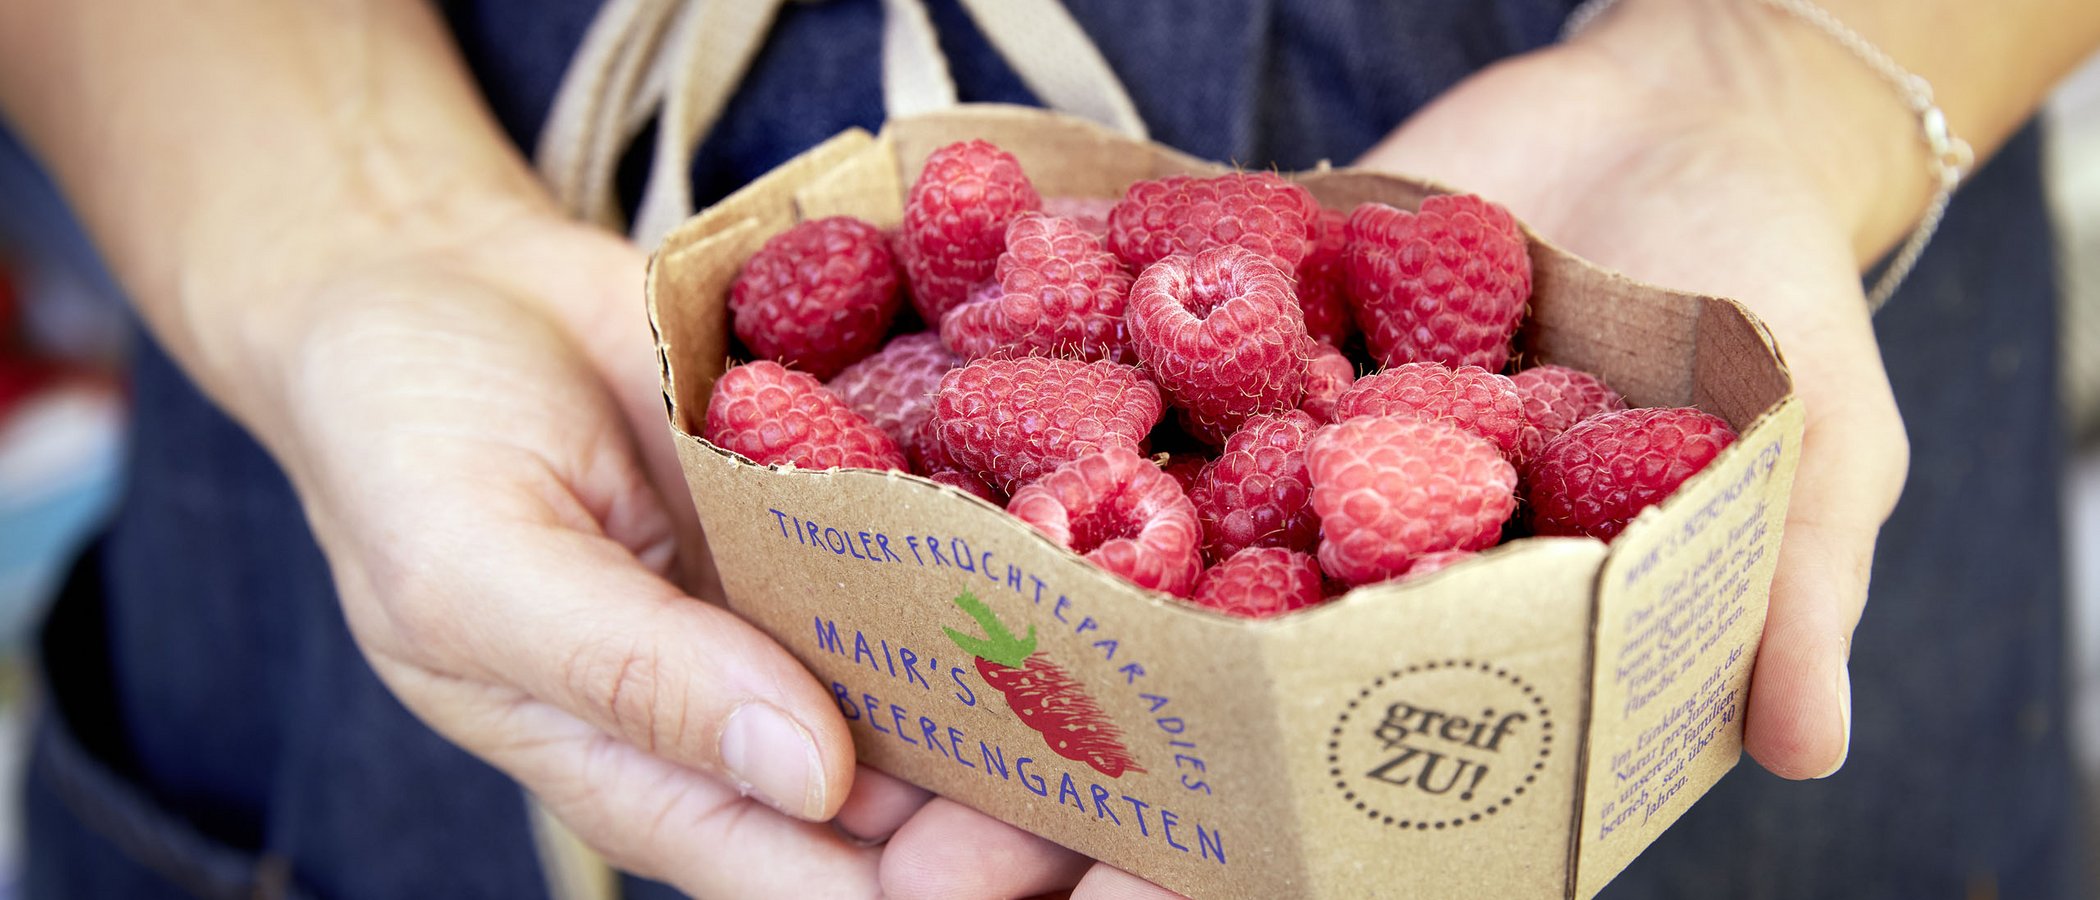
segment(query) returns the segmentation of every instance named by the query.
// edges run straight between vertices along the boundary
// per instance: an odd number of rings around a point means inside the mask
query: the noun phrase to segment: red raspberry
[[[1160,466],[1181,485],[1185,492],[1192,491],[1202,469],[1209,464],[1210,459],[1198,453],[1173,453]]]
[[[1474,366],[1451,368],[1436,362],[1411,363],[1359,379],[1336,400],[1335,417],[1342,421],[1361,416],[1410,414],[1450,422],[1490,440],[1504,456],[1516,461],[1524,438],[1525,420],[1522,401],[1510,379]]]
[[[1685,481],[1705,467],[1738,436],[1724,420],[1694,408],[1647,408],[1605,413],[1584,420],[1547,443],[1527,471],[1527,496],[1538,535],[1587,535],[1610,541],[1642,510],[1663,500]]]
[[[879,347],[899,307],[899,274],[882,230],[849,216],[804,221],[771,238],[747,261],[731,289],[729,304],[734,332],[755,355],[791,365],[823,380]]]
[[[1133,184],[1109,215],[1108,246],[1137,272],[1173,254],[1193,254],[1220,246],[1237,245],[1267,258],[1283,273],[1296,273],[1314,240],[1319,205],[1303,187],[1268,172],[1226,174],[1206,179],[1181,175]]]
[[[1250,415],[1293,408],[1302,395],[1310,343],[1286,276],[1263,258],[1238,246],[1223,246],[1188,257],[1170,257],[1147,269],[1133,287],[1126,312],[1131,343],[1148,372],[1185,415],[1184,421],[1199,438],[1216,445]]]
[[[975,140],[946,145],[930,155],[906,199],[900,254],[909,278],[914,306],[929,325],[937,325],[947,310],[964,301],[975,286],[991,278],[1004,244],[1006,227],[1016,216],[1041,208],[1041,199],[1013,156],[987,142]]]
[[[907,453],[912,452],[917,442],[917,430],[929,411],[933,393],[944,373],[962,362],[941,345],[938,334],[923,332],[893,338],[879,351],[850,366],[829,381],[825,387],[891,437]]]
[[[1186,597],[1200,573],[1199,532],[1193,507],[1174,480],[1152,462],[1127,449],[1115,447],[1079,456],[1016,492],[1007,507],[1009,512],[1063,546],[1071,548],[1099,567],[1146,588]]]
[[[1425,199],[1418,214],[1377,203],[1361,204],[1347,221],[1346,289],[1373,356],[1389,367],[1417,361],[1437,361],[1451,366],[1476,365],[1497,372],[1507,363],[1513,336],[1531,291],[1532,276],[1526,240],[1506,209],[1475,196],[1440,196]]]
[[[1071,220],[1087,233],[1105,242],[1108,232],[1108,217],[1118,201],[1111,198],[1062,196],[1043,198],[1043,210],[1045,214]]]
[[[1275,547],[1249,547],[1204,572],[1192,597],[1194,603],[1234,616],[1257,619],[1270,617],[1320,604],[1324,599],[1321,573],[1315,560],[1307,554]]]
[[[1478,555],[1478,551],[1471,550],[1455,549],[1424,554],[1416,558],[1405,573],[1405,577],[1410,579],[1444,569],[1456,563]]]
[[[1007,501],[1005,496],[976,475],[956,469],[939,469],[924,476],[935,483],[954,488],[980,498],[1003,508]]]
[[[1159,391],[1137,368],[1109,362],[1088,362],[1042,357],[1007,360],[979,360],[948,372],[937,389],[929,423],[937,444],[958,469],[983,476],[989,483],[1009,493],[1078,456],[1115,447],[1139,453],[1149,432],[1162,416],[1163,406]]]
[[[1292,411],[1252,418],[1227,440],[1222,454],[1202,470],[1190,495],[1204,528],[1205,547],[1211,560],[1225,560],[1248,546],[1273,546],[1308,552],[1318,546],[1319,522],[1310,505],[1311,488],[1303,451],[1318,423],[1305,411]]]
[[[1317,219],[1316,239],[1297,270],[1297,289],[1299,301],[1309,333],[1322,343],[1336,347],[1343,346],[1356,329],[1346,293],[1346,215],[1336,210],[1322,208]]]
[[[1316,349],[1308,366],[1304,395],[1298,406],[1323,424],[1334,422],[1336,400],[1356,382],[1356,366],[1340,349],[1322,344]]]
[[[1314,435],[1305,452],[1313,486],[1312,503],[1321,520],[1323,538],[1317,553],[1323,569],[1332,577],[1351,586],[1382,581],[1404,574],[1418,556],[1450,549],[1478,550],[1494,544],[1515,506],[1516,470],[1485,438],[1445,422],[1408,416],[1371,416],[1324,427]]]
[[[703,436],[718,446],[763,465],[789,464],[804,468],[859,468],[907,470],[906,457],[886,434],[825,389],[816,378],[767,360],[732,367],[716,380],[705,416]]]
[[[1535,456],[1544,444],[1579,422],[1593,415],[1628,409],[1625,400],[1598,376],[1577,369],[1553,365],[1543,365],[1519,372],[1510,377],[1523,403],[1530,430],[1525,439],[1525,460]]]
[[[1008,225],[1004,251],[997,262],[997,289],[974,294],[970,301],[950,309],[940,322],[941,339],[965,358],[1036,355],[1131,362],[1124,333],[1123,313],[1132,280],[1117,258],[1071,220],[1028,214]]]

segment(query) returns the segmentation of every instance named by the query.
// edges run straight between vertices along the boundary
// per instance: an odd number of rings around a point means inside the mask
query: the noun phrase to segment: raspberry
[[[997,261],[997,288],[974,293],[971,300],[949,310],[940,322],[941,340],[965,358],[1036,355],[1131,361],[1124,333],[1123,312],[1132,280],[1117,258],[1070,220],[1028,214],[1015,220],[1006,228],[1005,250]]]
[[[1324,600],[1322,579],[1318,565],[1308,554],[1274,547],[1249,547],[1204,572],[1191,599],[1197,604],[1227,614],[1245,618],[1265,618],[1320,604]]]
[[[1160,466],[1181,485],[1185,492],[1192,491],[1201,470],[1211,462],[1207,457],[1196,453],[1173,453]]]
[[[1315,242],[1297,269],[1297,293],[1308,331],[1316,340],[1334,347],[1341,347],[1356,330],[1346,293],[1346,216],[1338,211],[1324,208],[1318,214]]]
[[[1534,457],[1544,444],[1579,422],[1593,415],[1628,409],[1625,400],[1599,377],[1577,369],[1553,365],[1543,365],[1516,373],[1511,379],[1523,403],[1530,432],[1526,434],[1524,459]]]
[[[1211,560],[1226,560],[1245,547],[1271,546],[1309,552],[1318,544],[1319,522],[1309,503],[1311,488],[1304,457],[1305,445],[1319,424],[1304,411],[1293,410],[1283,413],[1252,418],[1226,441],[1222,454],[1202,470],[1190,495],[1204,529],[1205,545]]]
[[[917,444],[917,431],[930,409],[932,394],[944,373],[961,363],[931,331],[894,337],[879,351],[847,367],[826,384],[827,389],[891,437],[908,454]]]
[[[1147,269],[1133,286],[1126,313],[1131,343],[1148,372],[1185,415],[1184,421],[1199,438],[1216,445],[1250,415],[1295,407],[1302,394],[1310,342],[1286,276],[1263,258],[1238,246],[1224,246],[1186,257],[1170,257]]]
[[[1108,232],[1108,216],[1118,201],[1110,198],[1061,196],[1043,198],[1043,210],[1045,214],[1071,220],[1083,231],[1105,242]]]
[[[1162,416],[1163,406],[1159,391],[1137,368],[1109,362],[1085,362],[1045,357],[1008,360],[979,360],[948,372],[937,389],[928,426],[942,452],[961,470],[980,475],[992,485],[1009,493],[1078,456],[1113,447],[1139,453],[1149,432]]]
[[[1225,174],[1207,179],[1180,175],[1132,184],[1108,216],[1108,246],[1136,272],[1174,254],[1193,254],[1220,246],[1237,245],[1269,259],[1282,273],[1296,273],[1314,238],[1319,205],[1303,187],[1267,172]]]
[[[767,360],[732,367],[716,380],[705,416],[703,437],[717,445],[762,465],[785,464],[814,469],[837,468],[908,469],[904,455],[886,434],[825,389],[815,377]]]
[[[1125,448],[1115,447],[1079,456],[1015,493],[1006,509],[1064,547],[1069,547],[1097,566],[1148,589],[1186,597],[1202,569],[1198,549],[1200,533],[1192,506],[1177,484],[1155,464]]]
[[[1416,361],[1438,361],[1450,366],[1475,365],[1497,372],[1508,362],[1511,341],[1531,291],[1532,275],[1525,238],[1506,209],[1475,196],[1442,196],[1425,199],[1418,214],[1377,203],[1362,204],[1347,222],[1346,284],[1348,294],[1373,356],[1389,367]]]
[[[882,230],[849,216],[803,221],[772,238],[747,261],[731,289],[729,302],[734,332],[754,354],[789,365],[824,380],[879,346],[900,306],[898,270]]]
[[[916,309],[929,325],[937,325],[946,311],[965,300],[974,286],[991,278],[1004,244],[1006,228],[1017,215],[1041,208],[1041,199],[1014,157],[988,142],[976,140],[947,145],[932,153],[907,195],[900,250]]]
[[[1610,541],[1642,510],[1664,499],[1686,480],[1704,468],[1738,436],[1724,420],[1694,408],[1646,408],[1604,413],[1584,420],[1547,443],[1527,471],[1527,498],[1538,535],[1586,535]]]
[[[1405,573],[1406,578],[1413,578],[1441,570],[1461,561],[1478,555],[1478,551],[1471,550],[1455,549],[1424,554],[1416,558]]]
[[[1488,440],[1446,422],[1405,416],[1371,416],[1321,428],[1307,446],[1306,456],[1313,487],[1312,503],[1321,520],[1320,564],[1331,577],[1352,586],[1386,580],[1404,574],[1418,556],[1450,549],[1478,550],[1494,544],[1515,506],[1516,471]]]
[[[1315,351],[1308,365],[1304,394],[1298,406],[1323,424],[1334,421],[1335,405],[1338,398],[1356,382],[1356,366],[1341,350],[1329,345],[1320,345]]]
[[[956,469],[939,469],[931,472],[925,476],[935,483],[954,488],[1002,507],[1006,504],[1007,498],[976,475]]]
[[[1509,378],[1474,366],[1449,367],[1432,361],[1407,364],[1359,379],[1335,401],[1335,418],[1342,421],[1361,416],[1408,414],[1447,421],[1487,438],[1507,457],[1515,461],[1524,438],[1525,420],[1522,401]]]

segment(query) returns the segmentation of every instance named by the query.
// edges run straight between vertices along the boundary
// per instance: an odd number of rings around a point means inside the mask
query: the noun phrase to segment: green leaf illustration
[[[990,608],[970,592],[966,590],[954,598],[954,603],[975,621],[986,632],[987,638],[977,638],[950,628],[943,629],[949,638],[965,652],[993,663],[1011,668],[1020,668],[1035,649],[1037,644],[1035,627],[1031,624],[1025,638],[1018,638],[1000,621]]]

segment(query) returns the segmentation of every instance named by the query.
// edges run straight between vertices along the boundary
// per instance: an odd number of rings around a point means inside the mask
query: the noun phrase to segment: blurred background
[[[36,621],[69,563],[120,493],[119,464],[128,440],[126,406],[119,375],[129,314],[104,274],[74,263],[91,257],[82,236],[72,230],[48,185],[17,175],[30,167],[10,163],[23,152],[0,132],[0,900],[13,898],[20,859],[16,793],[29,716],[26,655]],[[2048,110],[2052,191],[2064,267],[2063,394],[2073,451],[2061,511],[2067,522],[2074,705],[2070,726],[2085,777],[2090,821],[2100,822],[2100,61],[2061,88]],[[2088,857],[2100,880],[2100,837]]]

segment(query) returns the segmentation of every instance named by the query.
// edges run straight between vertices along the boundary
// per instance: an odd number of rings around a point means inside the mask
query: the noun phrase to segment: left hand
[[[1774,102],[1745,103],[1696,78],[1661,84],[1615,58],[1609,45],[1578,40],[1508,60],[1460,83],[1357,162],[1362,167],[1430,177],[1502,203],[1539,232],[1577,254],[1648,282],[1739,299],[1764,319],[1785,351],[1807,413],[1807,431],[1750,700],[1745,739],[1748,751],[1772,772],[1792,779],[1828,775],[1842,765],[1849,743],[1849,646],[1864,605],[1876,536],[1902,488],[1909,447],[1875,343],[1861,285],[1854,237],[1871,199],[1845,195],[1799,147],[1798,120],[1775,114]],[[1085,862],[1077,855],[944,800],[935,800],[892,837],[881,865],[885,890],[900,897],[1018,896],[1071,882]],[[1170,897],[1176,895],[1099,863],[1086,876],[1076,897]],[[1901,129],[1900,108],[1875,110],[1860,121]],[[966,830],[998,839],[951,845],[934,837]],[[1872,181],[1850,186],[1856,192],[1876,189]]]

